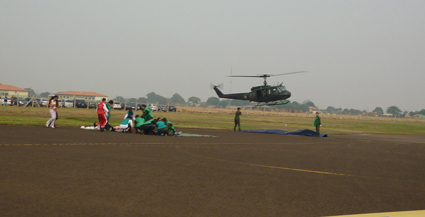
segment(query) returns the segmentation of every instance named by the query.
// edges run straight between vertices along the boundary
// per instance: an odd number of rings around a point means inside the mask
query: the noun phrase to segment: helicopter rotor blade
[[[306,73],[309,71],[298,71],[294,72],[285,73],[277,74],[273,74],[269,76],[279,76],[284,75],[295,74],[302,73]]]
[[[262,76],[226,76],[229,77],[253,77],[257,78],[260,77],[264,77]]]

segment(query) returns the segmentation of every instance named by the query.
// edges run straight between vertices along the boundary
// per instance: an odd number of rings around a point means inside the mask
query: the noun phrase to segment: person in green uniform
[[[106,106],[109,111],[107,115],[107,123],[105,127],[105,128],[108,132],[111,128],[112,131],[116,131],[115,130],[109,123],[109,121],[111,117],[112,106],[114,102],[111,99],[106,105]]]
[[[237,112],[236,110],[234,121],[235,121],[234,131],[236,131],[236,127],[238,126],[239,131],[241,131],[240,122],[240,117],[242,114],[240,110],[241,110],[241,108],[237,108]]]
[[[134,116],[136,117],[135,122],[136,133],[142,133],[143,131],[142,125],[143,126],[145,122],[145,120],[141,117],[139,117],[139,115]]]
[[[172,123],[165,118],[164,118],[161,120],[165,123],[167,131],[166,129],[165,134],[168,136],[174,136],[176,133],[176,131]]]
[[[144,118],[145,121],[148,121],[154,118],[154,116],[152,112],[149,108],[147,108],[145,104],[142,104],[141,106],[143,113],[141,116],[143,118]]]
[[[165,135],[167,133],[168,129],[167,125],[166,124],[163,120],[160,120],[159,117],[156,121],[157,129],[159,134],[161,135]]]
[[[320,137],[320,132],[321,120],[319,114],[319,112],[316,112],[316,117],[314,121],[314,124],[312,124],[316,127],[316,131],[319,135]]]

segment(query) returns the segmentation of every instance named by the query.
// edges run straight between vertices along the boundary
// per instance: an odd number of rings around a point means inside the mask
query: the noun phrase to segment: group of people
[[[142,134],[153,135],[163,135],[172,136],[180,134],[182,132],[176,132],[176,131],[172,123],[165,118],[158,118],[154,119],[154,116],[152,112],[145,104],[141,105],[142,111],[143,111],[142,115],[136,115],[131,108],[126,114],[123,121],[119,126],[113,127],[109,124],[109,119],[111,116],[111,109],[114,101],[110,100],[107,104],[105,98],[103,98],[101,103],[98,104],[96,108],[98,116],[99,123],[94,123],[94,126],[100,128],[100,131],[120,131],[124,133],[131,133],[133,132]]]

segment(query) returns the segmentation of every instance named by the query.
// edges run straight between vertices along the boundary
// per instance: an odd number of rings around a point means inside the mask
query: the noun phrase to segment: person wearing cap
[[[154,116],[151,110],[148,108],[147,107],[145,104],[142,104],[141,107],[143,112],[144,113],[140,116],[146,120],[144,121],[148,121],[154,118]]]
[[[316,117],[314,121],[314,124],[312,124],[316,127],[316,131],[319,135],[320,137],[320,129],[321,123],[321,119],[319,115],[319,112],[316,112]]]
[[[235,132],[236,130],[237,125],[239,129],[239,131],[241,131],[240,122],[240,117],[242,114],[240,110],[241,110],[241,108],[237,108],[237,110],[235,114],[234,123],[235,121],[234,130]]]

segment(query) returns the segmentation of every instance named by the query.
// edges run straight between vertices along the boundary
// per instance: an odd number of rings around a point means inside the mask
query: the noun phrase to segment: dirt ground
[[[425,209],[425,135],[409,136],[353,135],[322,138],[246,133],[218,130],[183,129],[187,133],[213,135],[218,137],[167,137],[94,131],[68,127],[55,129],[33,126],[0,126],[0,208],[1,216],[321,216]]]

